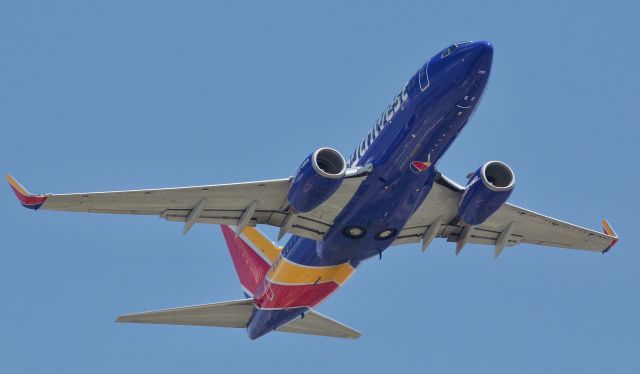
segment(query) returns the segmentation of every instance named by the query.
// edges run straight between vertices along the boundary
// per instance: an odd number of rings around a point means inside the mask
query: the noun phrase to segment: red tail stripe
[[[247,244],[241,237],[237,237],[234,231],[229,227],[225,225],[221,225],[222,231],[228,246],[229,251],[241,284],[250,293],[255,294],[266,274],[269,269],[270,265]]]
[[[329,282],[316,284],[302,285],[285,285],[275,284],[265,281],[256,294],[259,295],[256,301],[256,305],[261,308],[284,308],[307,307],[314,307],[336,290],[339,286],[333,282]]]

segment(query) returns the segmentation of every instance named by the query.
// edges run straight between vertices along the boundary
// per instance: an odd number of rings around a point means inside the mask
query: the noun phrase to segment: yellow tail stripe
[[[355,269],[348,263],[332,266],[320,266],[322,267],[300,265],[290,261],[285,258],[281,258],[275,269],[271,269],[267,276],[270,281],[281,284],[308,284],[321,283],[333,281],[341,285],[349,278]]]
[[[280,254],[282,248],[276,245],[258,231],[256,228],[249,226],[242,231],[242,235],[247,239],[259,249],[260,249],[265,256],[273,263]]]

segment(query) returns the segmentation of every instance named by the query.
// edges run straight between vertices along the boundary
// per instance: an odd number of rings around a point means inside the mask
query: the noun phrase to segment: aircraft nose
[[[461,51],[465,58],[477,59],[481,59],[491,61],[493,54],[493,47],[491,43],[487,41],[476,41],[464,46],[463,52]]]
[[[441,61],[441,65],[433,70],[440,70],[447,71],[446,76],[457,76],[464,77],[471,73],[474,69],[487,71],[491,66],[493,54],[493,47],[491,43],[487,41],[467,41],[454,44],[442,51],[441,55],[436,57],[436,61]],[[457,73],[452,72],[457,71]]]

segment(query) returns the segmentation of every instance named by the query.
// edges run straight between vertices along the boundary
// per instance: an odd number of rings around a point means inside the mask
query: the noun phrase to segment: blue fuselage
[[[364,180],[353,197],[337,218],[321,242],[295,236],[289,239],[281,255],[298,264],[309,266],[326,266],[349,262],[356,268],[364,259],[380,255],[393,241],[414,212],[424,200],[430,191],[436,175],[436,164],[463,129],[475,110],[486,86],[490,74],[493,52],[492,46],[487,42],[466,42],[453,45],[429,59],[409,81],[383,113],[348,161],[350,167],[372,164],[371,174]],[[307,308],[274,310],[256,310],[248,328],[250,337],[256,337],[276,328],[303,313]],[[358,235],[348,235],[353,228]]]
[[[382,115],[349,160],[350,166],[372,165],[372,173],[362,184],[350,202],[336,219],[331,229],[320,243],[307,239],[294,238],[286,247],[284,255],[297,262],[312,265],[337,264],[349,259],[355,267],[363,260],[378,255],[387,248],[418,206],[423,202],[430,190],[436,174],[436,164],[463,129],[475,110],[485,88],[490,72],[493,52],[490,44],[486,42],[474,42],[450,47],[433,57],[415,74]],[[348,227],[356,227],[365,229],[364,237],[354,239],[344,235],[343,230]],[[422,171],[412,168],[413,161],[430,162],[431,166]],[[387,229],[396,233],[382,240],[375,236]]]

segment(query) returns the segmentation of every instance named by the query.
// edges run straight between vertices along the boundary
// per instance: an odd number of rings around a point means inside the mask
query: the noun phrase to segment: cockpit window
[[[460,42],[453,44],[457,47],[468,44],[472,43],[472,41],[463,41],[461,42]]]
[[[445,58],[452,54],[455,50],[461,46],[472,43],[471,41],[463,41],[454,44],[445,49],[441,54],[441,58]]]
[[[453,44],[444,50],[441,54],[441,58],[445,58],[452,54],[458,47],[458,45],[457,44]]]

